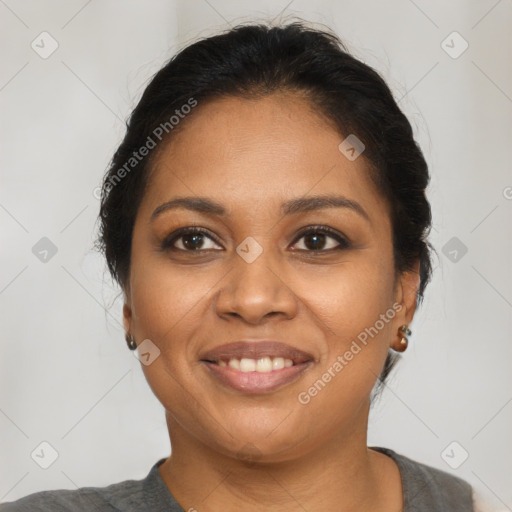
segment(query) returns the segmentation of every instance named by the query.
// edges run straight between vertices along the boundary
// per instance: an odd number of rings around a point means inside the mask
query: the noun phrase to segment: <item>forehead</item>
[[[231,97],[200,103],[183,123],[180,129],[160,152],[154,163],[143,205],[166,201],[175,196],[209,196],[234,208],[274,202],[279,203],[286,199],[311,195],[338,193],[368,205],[368,209],[386,207],[368,172],[368,162],[362,157],[350,161],[338,148],[345,137],[315,109],[313,105],[301,96],[289,93],[276,93],[257,99]]]

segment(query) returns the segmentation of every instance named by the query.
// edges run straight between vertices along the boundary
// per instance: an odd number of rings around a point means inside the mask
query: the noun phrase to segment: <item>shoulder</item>
[[[404,512],[430,512],[434,510],[441,510],[445,512],[465,512],[474,511],[473,504],[473,490],[470,484],[461,478],[444,471],[413,460],[390,449],[379,447],[371,447],[371,449],[379,451],[391,457],[398,464],[402,480],[404,503]]]
[[[141,480],[127,480],[102,487],[84,487],[74,490],[60,489],[36,492],[15,501],[0,504],[0,512],[60,512],[93,510],[97,512],[110,512],[122,510],[128,511],[135,510],[140,511],[145,509],[143,496],[145,479]]]

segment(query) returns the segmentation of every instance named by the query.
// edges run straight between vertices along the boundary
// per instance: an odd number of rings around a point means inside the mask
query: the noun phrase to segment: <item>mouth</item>
[[[231,388],[248,394],[269,393],[297,380],[313,363],[314,359],[312,355],[282,343],[269,341],[261,341],[259,342],[237,342],[221,346],[203,353],[200,357],[200,362],[204,364],[210,376]]]
[[[259,373],[266,373],[279,370],[284,368],[293,366],[295,363],[291,359],[280,357],[272,357],[266,356],[258,359],[248,358],[236,359],[238,358],[231,358],[228,360],[222,359],[218,361],[205,361],[210,363],[217,364],[221,367],[225,367],[227,366],[235,370],[239,370],[241,372],[246,373],[255,371]]]

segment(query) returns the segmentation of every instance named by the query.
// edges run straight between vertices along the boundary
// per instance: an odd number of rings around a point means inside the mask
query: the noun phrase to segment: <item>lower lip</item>
[[[313,362],[310,361],[266,373],[253,371],[249,372],[241,372],[228,366],[222,367],[214,363],[203,361],[202,362],[208,369],[210,374],[225,384],[238,391],[249,394],[255,394],[272,392],[299,379],[302,374]]]

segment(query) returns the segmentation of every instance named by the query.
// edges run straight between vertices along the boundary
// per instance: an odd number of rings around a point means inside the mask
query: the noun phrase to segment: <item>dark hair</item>
[[[431,225],[431,209],[425,193],[429,180],[428,166],[413,136],[411,125],[396,103],[389,88],[377,72],[351,55],[336,35],[328,31],[310,28],[302,21],[280,26],[266,25],[262,23],[240,25],[223,33],[197,41],[181,50],[154,76],[128,120],[125,138],[114,155],[102,185],[98,247],[104,254],[112,277],[124,288],[129,281],[132,232],[136,216],[157,151],[141,151],[156,145],[160,147],[186,123],[186,114],[195,106],[217,98],[233,96],[254,98],[280,91],[302,94],[344,137],[354,133],[365,145],[364,156],[369,164],[370,175],[390,205],[395,267],[397,273],[412,269],[418,258],[420,262],[420,285],[416,300],[420,303],[431,274],[430,244],[427,239]],[[390,351],[381,374],[381,384],[386,379],[398,356]]]

